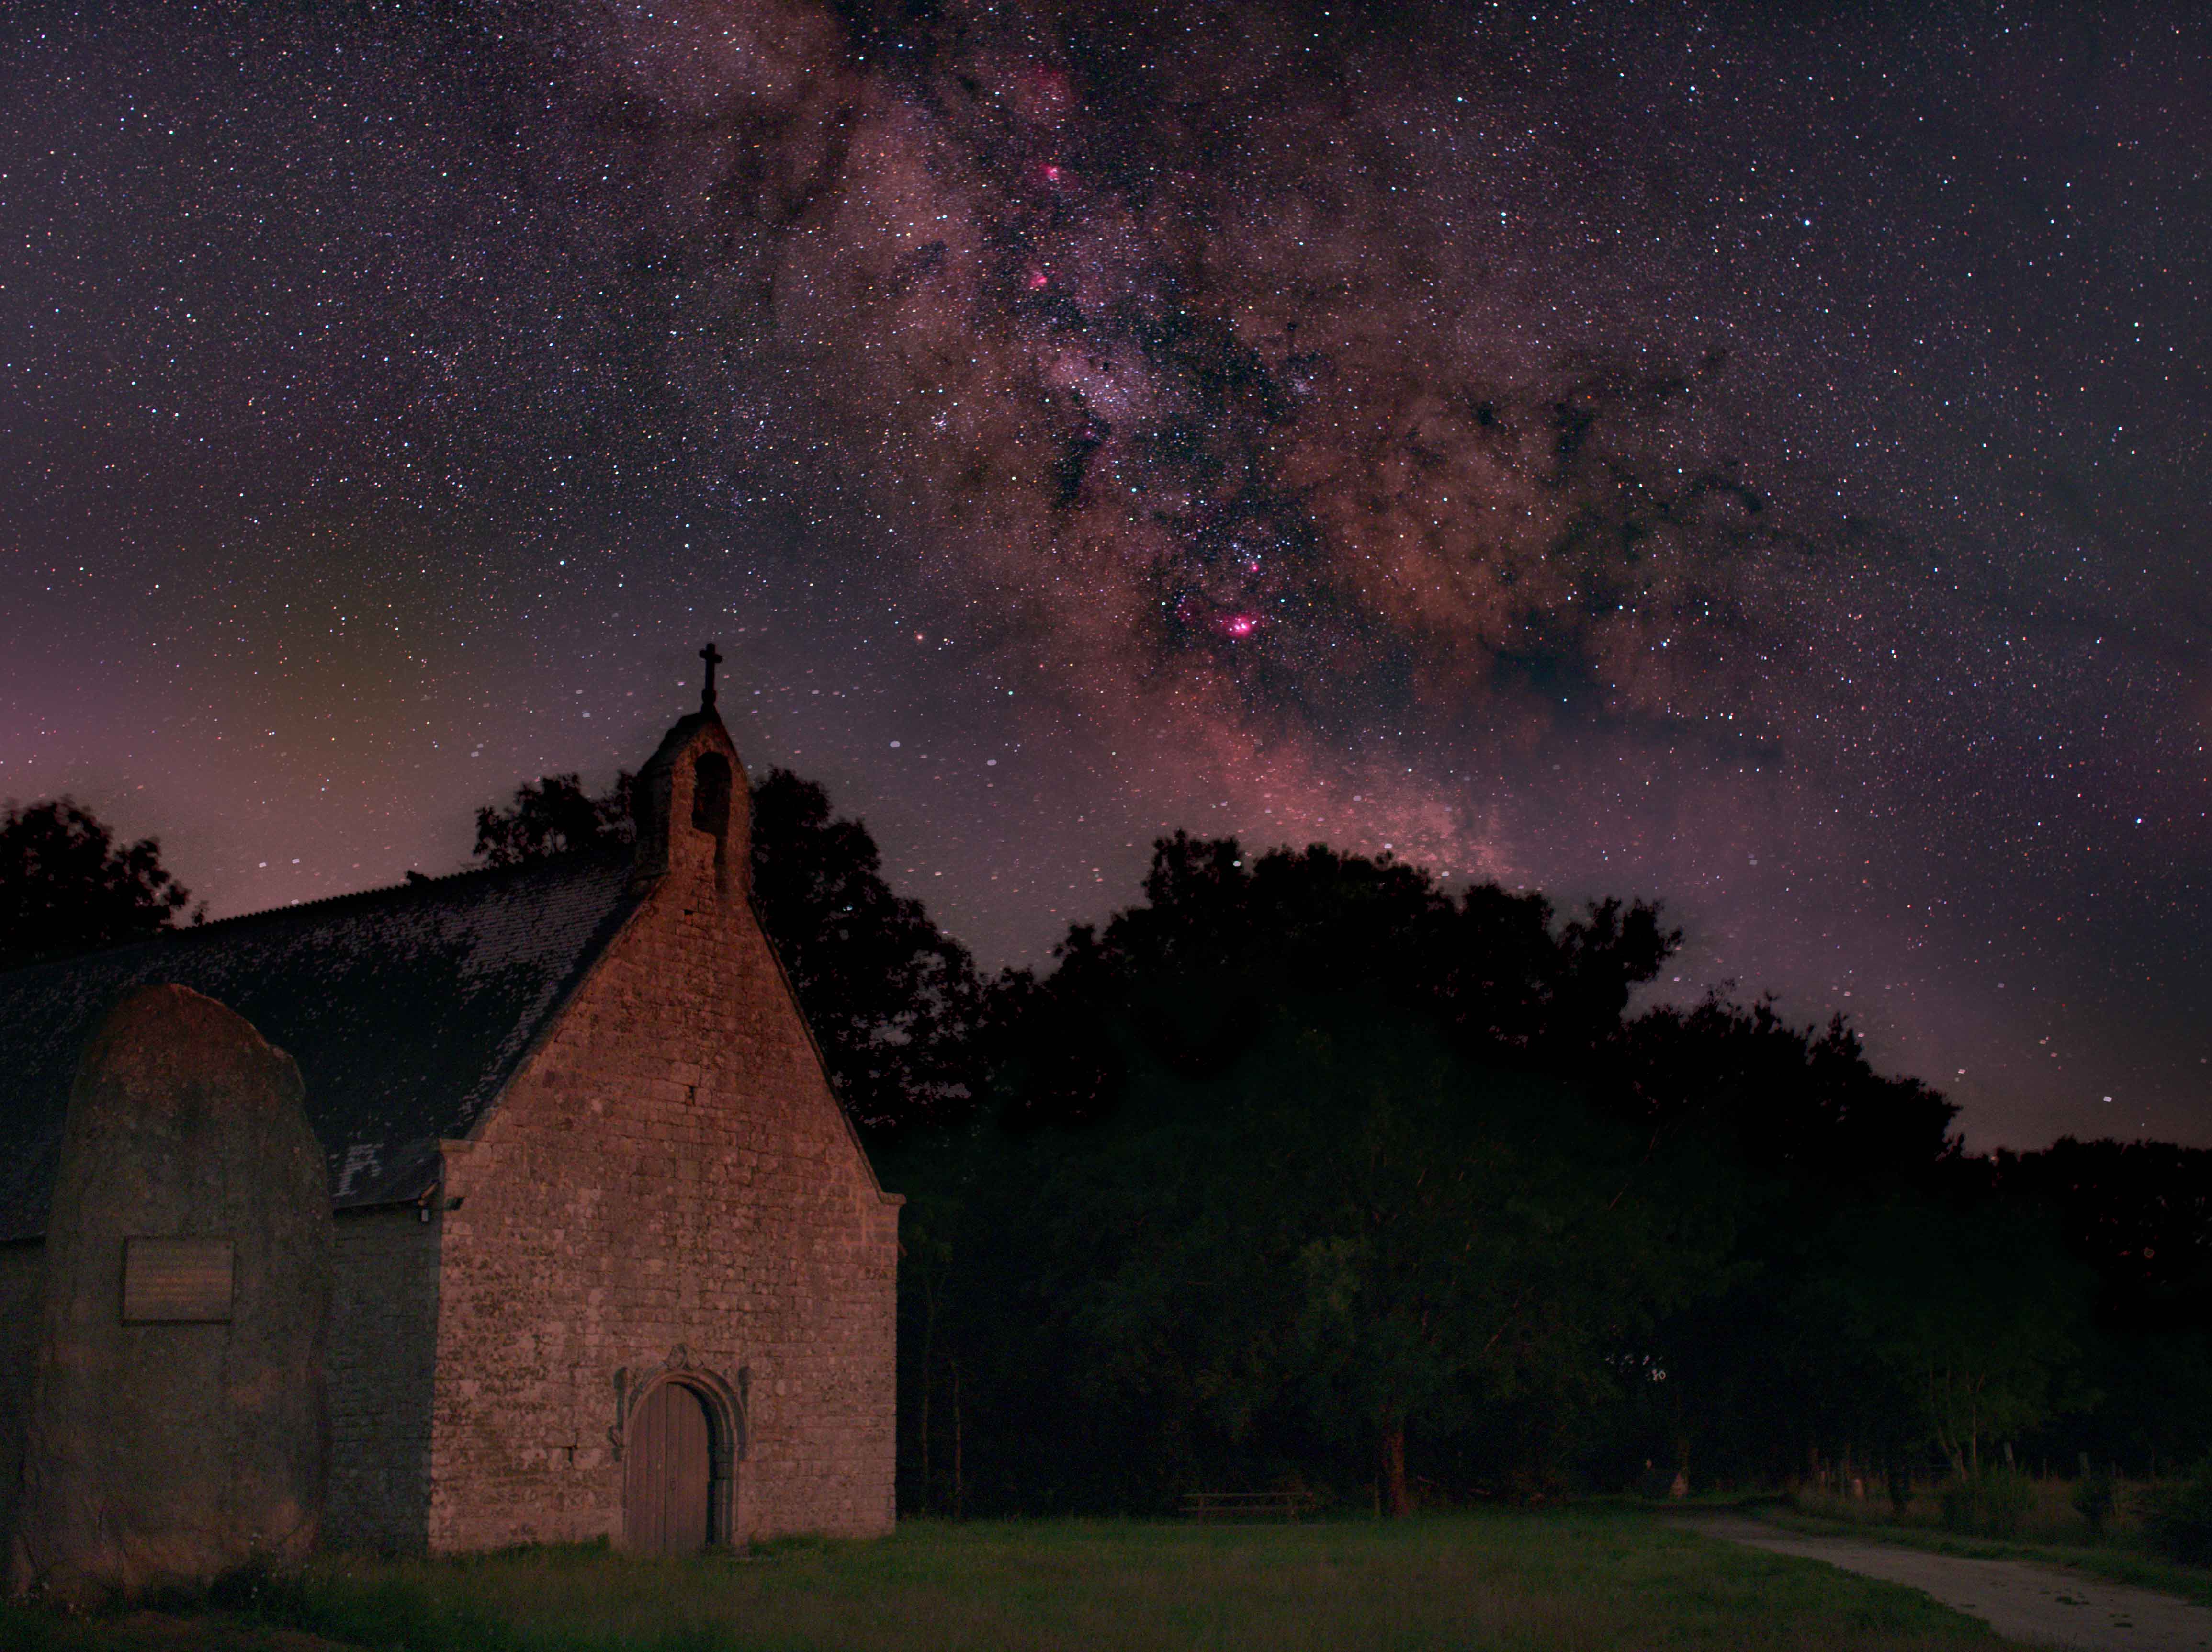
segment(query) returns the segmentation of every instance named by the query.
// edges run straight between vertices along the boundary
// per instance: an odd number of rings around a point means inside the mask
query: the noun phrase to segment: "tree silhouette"
[[[1652,902],[1595,902],[1563,925],[1546,897],[1480,884],[1453,898],[1425,868],[1339,852],[1322,845],[1248,855],[1235,838],[1201,839],[1180,832],[1157,841],[1142,902],[1114,914],[1103,926],[1074,925],[1057,950],[1058,967],[1042,981],[1015,976],[1000,992],[999,1059],[1020,1073],[1007,1091],[1033,1121],[1079,1122],[1110,1106],[1120,1058],[1105,1027],[1134,1006],[1152,1020],[1148,1035],[1174,1042],[1173,1015],[1161,1018],[1159,983],[1181,982],[1207,991],[1234,981],[1249,1009],[1208,1023],[1210,1046],[1165,1060],[1224,1061],[1261,1019],[1258,1010],[1290,994],[1379,993],[1389,1004],[1440,1020],[1468,1054],[1555,1062],[1578,1058],[1616,1035],[1632,987],[1652,978],[1680,943]]]
[[[630,841],[634,830],[631,819],[632,773],[623,771],[610,791],[596,798],[585,793],[578,773],[547,776],[517,788],[511,805],[504,811],[489,805],[477,810],[475,856],[490,866],[509,865],[560,853]]]
[[[2094,1274],[2063,1254],[2056,1224],[2039,1212],[1987,1198],[1963,1208],[1933,1199],[1858,1206],[1837,1224],[1832,1242],[1796,1284],[1793,1309],[1800,1342],[1838,1392],[1830,1406],[1857,1426],[1860,1438],[1914,1448],[1933,1443],[1957,1475],[1978,1476],[1985,1442],[2021,1438],[2085,1399],[2074,1377],[2087,1327]]]
[[[786,769],[775,768],[753,788],[752,856],[754,907],[788,970],[848,1112],[862,1128],[879,1133],[964,1117],[971,1102],[974,1039],[984,1010],[985,988],[965,948],[938,928],[921,901],[895,894],[881,874],[881,853],[860,820],[834,816],[824,788]]]
[[[89,950],[146,938],[173,926],[191,896],[161,864],[158,840],[151,837],[118,847],[111,829],[68,797],[24,806],[10,801],[0,818],[0,969],[52,955]]]
[[[1168,1506],[1176,1488],[1293,1471],[1373,1485],[1382,1507],[1410,1502],[1409,1462],[1498,1490],[1674,1477],[1792,1473],[1809,1447],[1909,1473],[1936,1451],[1971,1470],[1985,1444],[2061,1426],[2090,1400],[2081,1272],[2057,1252],[2048,1220],[1977,1196],[1948,1098],[1918,1080],[1878,1072],[1848,1023],[1790,1024],[1769,1001],[1655,1007],[1632,1017],[1628,1004],[1680,944],[1655,904],[1600,900],[1562,917],[1542,896],[1483,885],[1451,892],[1419,868],[1316,847],[1249,855],[1234,839],[1161,838],[1139,902],[1066,933],[1049,973],[1002,977],[990,1005],[988,1127],[960,1132],[897,1168],[934,1249],[913,1427],[964,1373],[964,1446],[975,1501],[1009,1508]],[[2108,1221],[2113,1247],[2191,1280],[2197,1211],[2173,1182],[2158,1234],[2137,1240]],[[2163,1377],[2130,1392],[2194,1392]]]
[[[1544,897],[1483,886],[1455,896],[1423,868],[1314,847],[1248,854],[1235,839],[1160,838],[1139,903],[1068,932],[1049,975],[1002,977],[991,1007],[989,1101],[1004,1132],[968,1133],[973,1151],[904,1166],[918,1220],[963,1266],[933,1273],[932,1339],[951,1341],[969,1378],[968,1452],[1010,1506],[1164,1506],[1181,1485],[1237,1479],[1270,1457],[1372,1483],[1379,1505],[1402,1513],[1413,1502],[1409,1455],[1545,1404],[1611,1388],[1619,1347],[1701,1284],[1717,1246],[1692,1232],[1690,1198],[1661,1199],[1647,1133],[1602,1115],[1562,1072],[1589,1069],[1594,1050],[1617,1036],[1631,988],[1652,975],[1679,942],[1650,903],[1595,902],[1563,924]],[[934,1364],[917,1373],[925,1405],[938,1382]],[[1528,1457],[1557,1456],[1549,1442],[1531,1440]]]

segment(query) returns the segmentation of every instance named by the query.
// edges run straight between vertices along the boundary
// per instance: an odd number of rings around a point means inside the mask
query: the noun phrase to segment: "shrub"
[[[2081,1516],[2094,1535],[2101,1535],[2116,1506],[2117,1496],[2112,1475],[2108,1468],[2104,1470],[2091,1469],[2075,1483],[2071,1494],[2071,1504]]]
[[[2158,1488],[2146,1502],[2144,1527],[2153,1546],[2170,1558],[2193,1564],[2212,1564],[2212,1458],[2208,1458],[2184,1481]]]
[[[1968,1533],[1974,1528],[1977,1513],[1972,1480],[1962,1475],[1955,1475],[1940,1489],[1939,1497],[1942,1523],[1947,1529]]]
[[[1901,1458],[1893,1458],[1886,1467],[1885,1481],[1893,1520],[1900,1521],[1905,1520],[1909,1511],[1912,1497],[1912,1480],[1910,1467]]]
[[[2033,1485],[2027,1473],[2008,1465],[2005,1468],[1986,1471],[1983,1478],[1982,1519],[1987,1530],[2001,1536],[2016,1534],[2035,1503]]]
[[[2005,1536],[2014,1535],[2034,1503],[2033,1489],[2026,1474],[2015,1467],[1991,1466],[1971,1475],[1957,1475],[1942,1488],[1940,1499],[1944,1526],[1954,1531]]]

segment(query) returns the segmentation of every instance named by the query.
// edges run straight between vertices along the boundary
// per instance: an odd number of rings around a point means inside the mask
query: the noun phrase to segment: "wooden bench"
[[[1181,1512],[1184,1518],[1196,1521],[1249,1522],[1295,1521],[1314,1509],[1318,1500],[1313,1494],[1303,1491],[1244,1492],[1195,1492],[1183,1494]]]

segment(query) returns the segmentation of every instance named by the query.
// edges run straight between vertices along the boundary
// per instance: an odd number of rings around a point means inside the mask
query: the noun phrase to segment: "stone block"
[[[9,1556],[10,1584],[76,1600],[207,1580],[252,1559],[294,1560],[315,1543],[326,1474],[324,1342],[331,1288],[332,1206],[324,1156],[303,1114],[298,1069],[238,1014],[179,986],[136,988],[114,1005],[88,1041],[73,1086],[44,1251],[40,1325]]]

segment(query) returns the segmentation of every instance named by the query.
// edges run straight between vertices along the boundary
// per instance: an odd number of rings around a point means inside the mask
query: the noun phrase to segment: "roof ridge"
[[[222,918],[168,927],[135,939],[80,951],[66,951],[34,958],[0,969],[0,976],[41,968],[76,965],[143,948],[152,948],[288,914],[329,911],[348,902],[360,902],[436,888],[447,889],[465,880],[509,879],[573,865],[628,864],[634,850],[627,841],[611,845],[592,846],[534,857],[502,865],[466,866],[450,873],[404,876],[398,882],[234,914]]]

